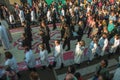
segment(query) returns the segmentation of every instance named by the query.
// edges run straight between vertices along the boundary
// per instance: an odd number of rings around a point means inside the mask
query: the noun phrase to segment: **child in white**
[[[82,41],[78,42],[76,46],[75,51],[74,60],[75,64],[80,64],[83,60],[85,47],[85,43],[82,39]]]

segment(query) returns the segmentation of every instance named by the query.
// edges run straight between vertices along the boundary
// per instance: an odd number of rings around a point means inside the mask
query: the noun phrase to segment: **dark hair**
[[[25,51],[29,51],[31,49],[27,46],[26,45]]]
[[[105,67],[109,66],[108,65],[108,60],[104,59],[103,60],[105,63]]]
[[[6,54],[5,55],[6,59],[12,59],[13,55],[8,51],[4,53]]]
[[[75,72],[76,71],[74,66],[69,66],[68,69],[68,73],[74,74]]]
[[[39,76],[37,72],[31,72],[30,74],[30,78],[33,80],[38,80],[39,78]]]

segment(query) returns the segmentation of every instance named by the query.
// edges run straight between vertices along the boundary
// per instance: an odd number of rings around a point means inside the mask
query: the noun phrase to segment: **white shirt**
[[[120,44],[120,39],[118,39],[114,38],[114,42],[113,47],[118,47]]]
[[[14,57],[11,59],[7,59],[5,62],[5,66],[10,66],[11,68],[12,69],[16,71],[17,73],[18,71],[18,66],[15,58]]]
[[[47,59],[48,59],[48,54],[47,50],[42,50],[44,51],[41,50],[39,54],[40,60],[43,61]]]
[[[57,57],[63,54],[63,50],[61,45],[57,45],[56,47],[55,45],[55,51],[54,56]]]
[[[28,50],[30,51],[27,51],[25,57],[25,61],[30,68],[36,67],[35,66],[36,64],[34,54],[33,55],[32,50]]]

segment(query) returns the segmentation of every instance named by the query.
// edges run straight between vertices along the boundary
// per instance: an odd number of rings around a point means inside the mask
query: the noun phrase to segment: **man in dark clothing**
[[[67,24],[65,24],[64,28],[65,30],[63,38],[64,43],[63,41],[63,50],[67,44],[68,48],[67,50],[66,48],[66,51],[70,50],[70,38],[71,34],[70,36],[70,30]]]
[[[26,20],[29,25],[31,22],[31,15],[29,10],[27,10],[25,17]]]
[[[52,15],[53,21],[53,30],[57,29],[56,28],[56,19],[57,21],[56,16],[56,11],[54,10]]]
[[[49,28],[48,27],[43,20],[41,23],[40,30],[40,34],[42,38],[43,42],[46,46],[46,48],[48,51],[49,54],[51,51],[49,44],[50,36],[49,32],[50,32]]]
[[[30,25],[25,22],[23,23],[24,25],[24,31],[26,38],[26,40],[30,42],[29,47],[31,50],[32,46],[32,40],[33,42],[32,33],[32,28],[31,30]]]

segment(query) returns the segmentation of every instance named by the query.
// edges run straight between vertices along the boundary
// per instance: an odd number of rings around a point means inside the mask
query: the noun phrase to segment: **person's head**
[[[116,39],[119,39],[120,36],[117,34],[115,36]]]
[[[94,43],[97,43],[98,42],[98,38],[94,37],[93,40]]]
[[[82,40],[78,43],[82,46],[85,46],[85,42],[86,41]]]
[[[110,20],[109,23],[112,24],[113,22],[114,21]]]
[[[103,33],[102,36],[103,38],[107,38],[107,33]]]
[[[55,40],[55,45],[59,45],[60,43],[60,41],[59,40]]]
[[[13,55],[8,51],[6,52],[5,53],[5,58],[8,59],[12,59]]]
[[[45,45],[43,43],[39,45],[39,47],[42,51],[43,50],[45,49]]]
[[[100,63],[101,67],[107,67],[108,65],[108,61],[103,59],[103,61],[102,59]]]
[[[33,80],[39,80],[39,74],[36,72],[31,72],[30,75],[30,79]]]
[[[76,73],[74,72],[76,71],[74,66],[70,66],[69,65],[68,70],[67,72],[72,74]]]
[[[68,73],[65,78],[64,80],[73,80],[74,79],[74,75],[70,73]]]

